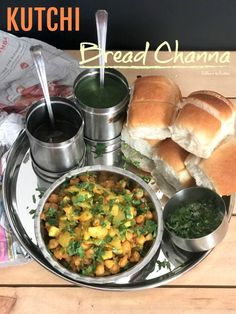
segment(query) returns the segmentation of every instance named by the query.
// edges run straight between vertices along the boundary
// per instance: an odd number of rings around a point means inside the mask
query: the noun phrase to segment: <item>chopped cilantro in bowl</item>
[[[226,208],[223,199],[215,192],[207,188],[201,187],[190,187],[182,190],[176,193],[167,203],[164,208],[163,216],[165,228],[169,234],[170,238],[176,246],[186,251],[195,252],[207,251],[215,247],[224,237],[228,228],[228,220]]]
[[[213,231],[219,226],[222,221],[224,216],[222,212],[218,209],[213,199],[206,199],[189,203],[185,203],[177,208],[173,213],[170,213],[166,219],[166,225],[169,231],[174,232],[177,236],[190,239],[203,237],[209,234]]]

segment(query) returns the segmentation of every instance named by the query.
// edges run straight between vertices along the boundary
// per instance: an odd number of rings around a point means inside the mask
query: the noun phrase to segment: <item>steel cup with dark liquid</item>
[[[31,154],[34,169],[39,176],[41,176],[43,172],[45,178],[57,178],[66,172],[76,167],[81,165],[85,154],[85,146],[83,138],[84,121],[79,111],[74,103],[70,100],[58,97],[50,97],[53,111],[55,118],[55,126],[53,127],[49,119],[47,110],[44,99],[39,101],[32,106],[28,112],[26,118],[26,132],[29,138]]]

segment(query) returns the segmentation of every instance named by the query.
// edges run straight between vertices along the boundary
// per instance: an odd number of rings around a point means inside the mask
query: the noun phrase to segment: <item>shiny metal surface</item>
[[[49,184],[53,183],[54,182],[63,175],[69,171],[60,172],[56,172],[46,171],[38,166],[34,161],[31,155],[32,165],[32,167],[36,175],[41,179]],[[84,152],[84,154],[76,167],[72,169],[84,167],[83,166],[85,165],[86,154]]]
[[[198,264],[212,252],[210,251],[194,253],[184,251],[175,246],[170,239],[169,235],[165,231],[161,245],[161,249],[157,256],[155,256],[148,266],[141,271],[135,278],[125,278],[124,280],[113,283],[105,284],[88,284],[73,280],[54,269],[48,261],[43,256],[37,245],[34,232],[34,220],[29,212],[30,210],[36,207],[40,199],[37,194],[36,189],[38,189],[37,178],[32,168],[32,163],[29,150],[29,142],[25,132],[23,132],[16,141],[11,150],[8,157],[8,161],[4,176],[3,185],[3,194],[5,210],[11,227],[15,235],[25,250],[40,264],[45,268],[56,275],[74,284],[102,290],[124,291],[137,290],[152,288],[166,284],[194,268]],[[229,219],[231,217],[235,203],[235,193],[230,197],[224,197]],[[171,269],[163,268],[159,269],[159,262],[167,262]],[[32,199],[32,195],[36,195],[36,205]]]
[[[61,273],[74,280],[90,284],[102,284],[113,283],[121,279],[134,276],[144,268],[152,259],[154,255],[155,255],[161,244],[164,226],[163,228],[162,210],[161,205],[154,192],[143,180],[134,174],[126,170],[116,167],[110,166],[98,165],[96,166],[89,166],[74,170],[73,170],[66,174],[51,185],[40,200],[35,215],[35,233],[38,245],[45,258],[48,260],[51,265]],[[122,178],[127,179],[131,182],[141,187],[144,191],[156,214],[157,220],[157,234],[155,239],[154,239],[150,248],[146,254],[137,264],[123,272],[115,275],[100,277],[94,277],[84,276],[71,271],[64,267],[57,261],[53,257],[47,247],[43,238],[41,224],[41,216],[45,203],[51,194],[62,184],[69,178],[76,176],[84,173],[92,173],[99,174],[106,173],[117,174]]]
[[[163,215],[165,227],[169,233],[171,239],[175,245],[184,250],[191,252],[197,252],[206,251],[212,249],[221,241],[222,241],[228,229],[228,221],[227,212],[224,201],[218,194],[211,190],[206,188],[200,187],[191,187],[182,190],[176,193],[167,203],[164,208]],[[173,232],[169,231],[165,223],[167,217],[178,208],[186,204],[194,203],[202,200],[213,200],[215,203],[217,208],[221,211],[222,215],[222,220],[219,226],[209,234],[205,236],[199,238],[195,238],[189,239],[178,236]]]
[[[41,52],[42,48],[40,45],[30,46],[30,50],[33,60],[35,66],[44,96],[46,105],[48,111],[50,122],[51,120],[52,127],[55,127],[55,121],[53,112],[50,98],[49,94],[48,85],[47,79],[45,66],[44,59]]]
[[[89,165],[99,165],[116,166],[120,166],[122,161],[121,146],[121,138],[119,135],[117,138],[107,141],[95,141],[88,139],[84,138],[86,146],[86,164]]]
[[[83,132],[84,124],[82,116],[74,103],[70,100],[58,97],[51,97],[51,103],[53,108],[55,119],[58,118],[62,120],[69,121],[77,131],[75,135],[68,140],[58,143],[50,143],[42,141],[34,137],[34,131],[47,117],[44,100],[41,100],[33,105],[28,112],[26,118],[26,132],[29,138],[31,153],[35,162],[40,168],[50,172],[56,172],[61,173],[71,169],[80,163],[85,151],[85,146],[83,138]]]
[[[104,52],[100,55],[99,59],[100,73],[100,87],[103,88],[104,84],[105,64],[105,52],[104,54],[106,47],[107,27],[108,19],[108,14],[106,10],[98,10],[95,15],[96,21],[97,34],[98,42],[98,47]]]
[[[84,132],[84,137],[94,140],[98,140],[103,141],[113,139],[120,135],[124,121],[125,121],[126,115],[127,106],[129,101],[129,88],[128,83],[126,79],[121,73],[116,70],[112,69],[105,69],[105,76],[108,75],[112,76],[121,81],[127,88],[127,94],[123,101],[112,107],[106,108],[95,108],[87,106],[78,99],[75,94],[76,89],[81,80],[88,76],[94,76],[99,75],[99,69],[90,69],[82,72],[79,75],[76,79],[74,85],[74,94],[79,108],[84,118],[85,123]]]

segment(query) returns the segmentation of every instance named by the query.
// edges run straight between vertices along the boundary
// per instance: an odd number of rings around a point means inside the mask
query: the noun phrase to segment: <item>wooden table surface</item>
[[[107,313],[113,314],[118,313],[185,313],[189,314],[194,313],[236,313],[236,214],[233,214],[226,237],[213,251],[209,256],[193,269],[167,285],[161,287],[135,292],[113,292],[99,291],[75,286],[54,275],[35,262],[0,269],[0,314],[29,314],[38,312],[54,314],[63,313],[68,313],[72,314]],[[192,91],[200,89],[209,89],[217,91],[230,98],[236,97],[236,53],[231,51],[230,64],[222,68],[187,68],[183,67],[177,68],[149,69],[126,69],[122,70],[131,84],[137,75],[147,75],[152,74],[165,75],[174,79],[179,85],[184,96]],[[147,64],[153,65],[153,55],[149,52]],[[79,52],[69,51],[74,56],[79,57]],[[165,58],[166,53],[161,54]]]

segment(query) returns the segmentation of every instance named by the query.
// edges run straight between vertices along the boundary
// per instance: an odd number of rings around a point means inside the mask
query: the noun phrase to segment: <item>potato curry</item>
[[[98,174],[82,174],[67,180],[54,191],[46,201],[41,217],[41,222],[44,229],[44,239],[48,248],[56,260],[69,270],[73,271],[86,276],[104,276],[116,274],[129,268],[138,263],[145,254],[156,236],[157,230],[157,226],[155,212],[152,208],[152,204],[142,188],[129,180],[107,172],[103,172]]]

